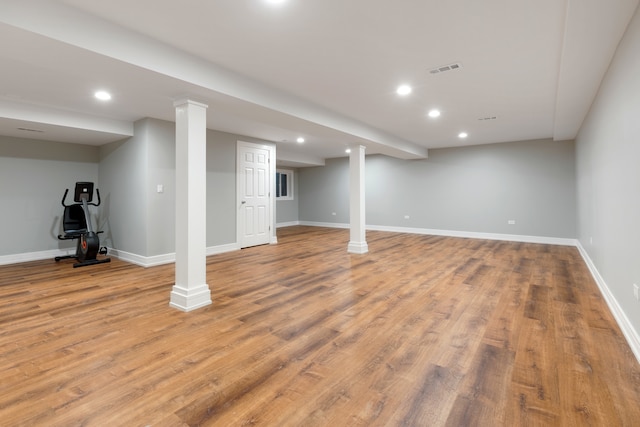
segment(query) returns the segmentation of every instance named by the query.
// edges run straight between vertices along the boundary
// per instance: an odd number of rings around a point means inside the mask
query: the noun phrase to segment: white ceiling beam
[[[638,4],[638,0],[616,0],[614,8],[610,2],[599,0],[568,0],[565,22],[565,28],[556,99],[553,139],[557,141],[575,139],[580,128],[594,100],[602,80]]]
[[[296,152],[298,153],[288,152],[283,150],[278,147],[276,152],[277,160],[278,165],[294,167],[325,166],[325,159],[319,157],[308,155],[304,153]]]
[[[113,140],[133,136],[133,123],[125,121],[114,120],[57,109],[3,100],[0,100],[0,118],[11,120],[21,121],[54,126],[86,130],[114,135]]]
[[[0,21],[57,40],[85,49],[213,91],[227,95],[354,136],[387,148],[388,153],[398,152],[403,156],[414,158],[425,158],[428,149],[291,95],[264,85],[207,61],[79,10],[60,3],[41,0],[26,2],[19,0],[5,0],[0,3]]]

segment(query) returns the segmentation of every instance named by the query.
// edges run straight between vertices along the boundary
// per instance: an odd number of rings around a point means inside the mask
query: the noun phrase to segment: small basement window
[[[276,200],[294,200],[293,183],[293,170],[277,169],[276,172]]]

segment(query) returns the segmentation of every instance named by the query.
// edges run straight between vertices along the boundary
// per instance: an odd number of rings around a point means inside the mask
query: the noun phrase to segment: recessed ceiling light
[[[428,116],[432,118],[436,118],[440,116],[441,114],[441,112],[440,111],[436,109],[433,109],[428,112]]]
[[[96,91],[94,95],[97,99],[105,101],[107,101],[111,99],[111,94],[105,91]]]
[[[460,132],[458,135],[458,136],[460,139],[464,139],[468,137],[468,133],[464,132]]]
[[[304,143],[305,141],[306,140],[302,137],[298,137],[296,141],[299,143]]]
[[[402,85],[401,85],[397,88],[396,92],[398,95],[405,96],[411,93],[413,91],[412,90],[411,86],[404,84]]]
[[[348,148],[344,151],[347,153],[351,153],[351,149]]]
[[[271,4],[278,5],[282,4],[286,2],[286,0],[265,0],[266,2]]]

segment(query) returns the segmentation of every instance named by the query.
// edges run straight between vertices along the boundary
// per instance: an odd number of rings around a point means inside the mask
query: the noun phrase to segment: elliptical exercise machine
[[[93,198],[94,186],[93,182],[77,182],[75,186],[74,197],[74,203],[67,205],[65,200],[70,189],[66,189],[61,203],[64,207],[63,226],[64,235],[58,235],[58,239],[63,240],[71,240],[78,239],[77,247],[75,255],[59,256],[54,258],[56,262],[65,259],[75,258],[78,262],[72,265],[75,268],[85,266],[111,262],[110,258],[97,259],[97,254],[106,255],[107,251],[106,247],[101,248],[98,235],[103,231],[94,232],[91,223],[88,205],[99,206],[101,202],[99,190],[96,187],[97,203],[92,202]]]

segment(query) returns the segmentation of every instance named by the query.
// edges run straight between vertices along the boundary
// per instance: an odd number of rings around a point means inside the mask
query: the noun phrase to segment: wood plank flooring
[[[167,305],[174,278],[174,265],[144,269],[115,259],[111,263],[73,270],[71,261],[57,264],[52,260],[0,267],[0,426],[608,426],[631,426],[640,424],[640,368],[575,248],[555,246],[368,231],[369,255],[347,254],[348,231],[322,228],[292,227],[278,230],[279,243],[208,257],[207,276],[214,304],[190,313],[174,310]]]

